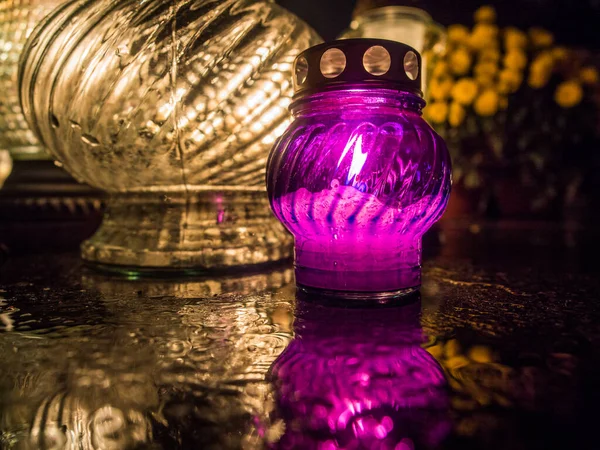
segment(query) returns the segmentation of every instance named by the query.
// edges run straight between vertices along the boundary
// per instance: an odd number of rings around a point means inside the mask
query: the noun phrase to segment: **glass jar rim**
[[[307,109],[311,109],[309,105],[339,101],[345,103],[345,106],[350,106],[351,103],[347,103],[348,98],[359,99],[362,97],[365,99],[363,106],[383,106],[390,101],[395,101],[397,106],[403,109],[411,109],[419,112],[425,107],[426,102],[419,94],[401,89],[394,89],[393,87],[380,85],[377,87],[360,84],[356,84],[351,86],[347,84],[344,88],[320,90],[309,92],[305,92],[301,95],[295,97],[289,107],[293,115],[300,114]],[[367,99],[377,98],[386,99],[380,102],[367,101]]]
[[[422,21],[428,25],[434,23],[433,19],[430,14],[420,8],[396,5],[390,5],[371,9],[368,9],[353,17],[350,27],[351,29],[356,30],[364,21],[377,21],[394,19],[396,15],[412,16],[418,20]]]

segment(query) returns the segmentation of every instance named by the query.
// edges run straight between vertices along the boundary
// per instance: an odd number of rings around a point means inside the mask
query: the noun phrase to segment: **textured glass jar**
[[[438,448],[453,428],[447,412],[449,403],[444,372],[434,357],[421,347],[425,337],[419,323],[420,305],[419,301],[397,308],[334,308],[315,305],[316,297],[309,302],[297,301],[296,318],[294,324],[295,338],[274,363],[271,371],[279,413],[286,422],[285,431],[276,448],[287,449],[409,449]]]
[[[19,57],[26,41],[33,29],[52,9],[66,0],[0,0],[0,88],[3,98],[0,104],[0,149],[9,150],[13,158],[20,159],[48,159],[49,157],[34,134],[30,130],[22,113],[19,102],[17,77]]]
[[[422,236],[443,213],[449,197],[451,178],[450,156],[444,142],[421,117],[421,109],[425,103],[419,95],[420,58],[414,49],[401,43],[372,39],[338,41],[314,47],[301,54],[297,60],[297,94],[291,107],[295,120],[274,147],[269,159],[267,173],[268,192],[273,211],[295,237],[295,267],[297,284],[303,288],[335,291],[336,295],[371,298],[403,295],[420,287]]]
[[[290,237],[271,215],[264,194],[264,168],[269,148],[289,123],[288,107],[293,91],[291,77],[293,60],[301,50],[321,40],[304,22],[269,0],[149,0],[141,3],[136,0],[71,0],[45,19],[30,38],[22,56],[19,81],[22,106],[29,124],[57,160],[77,179],[113,194],[101,229],[81,247],[83,258],[110,268],[128,266],[140,269],[181,271],[263,263],[290,256]]]
[[[434,66],[436,58],[443,53],[446,47],[446,33],[444,28],[439,24],[433,21],[432,17],[425,11],[419,8],[403,6],[385,6],[380,8],[367,9],[354,17],[349,28],[340,35],[340,39],[353,38],[375,38],[392,40],[405,43],[413,47],[423,55],[422,80],[423,90],[426,96],[427,92],[428,69]]]

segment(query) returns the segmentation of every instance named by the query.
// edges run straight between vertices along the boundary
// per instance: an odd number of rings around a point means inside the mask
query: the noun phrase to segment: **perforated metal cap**
[[[413,48],[403,43],[381,39],[344,39],[321,44],[307,49],[296,58],[294,70],[294,85],[296,97],[325,90],[365,87],[397,89],[422,96],[421,85],[421,73],[422,63],[420,54]]]

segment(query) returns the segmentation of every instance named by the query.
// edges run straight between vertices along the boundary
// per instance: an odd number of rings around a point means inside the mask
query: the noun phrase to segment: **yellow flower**
[[[471,66],[472,58],[470,54],[465,48],[459,48],[451,53],[449,58],[452,71],[458,75],[462,75],[468,72]]]
[[[481,87],[492,87],[495,83],[495,77],[496,76],[483,73],[483,74],[476,75],[476,81],[479,85]]]
[[[542,28],[534,28],[529,29],[529,36],[532,42],[535,47],[548,47],[552,45],[554,41],[554,37],[552,33]]]
[[[509,102],[507,97],[500,97],[499,102],[499,108],[502,110],[506,110],[508,107]]]
[[[493,357],[491,349],[486,346],[480,345],[471,347],[468,353],[468,357],[473,361],[480,363],[488,363],[493,361]]]
[[[482,50],[479,54],[479,61],[482,62],[490,62],[497,63],[500,59],[500,51],[494,48],[487,48]]]
[[[434,79],[430,82],[429,89],[429,94],[433,100],[438,100],[442,101],[446,99],[450,93],[453,85],[453,80],[450,78],[443,78],[441,79]]]
[[[551,53],[550,53],[554,60],[559,61],[565,60],[568,56],[569,55],[569,51],[564,47],[556,47],[551,50]]]
[[[520,87],[523,80],[523,76],[521,72],[516,71],[509,69],[504,69],[499,76],[499,84],[498,88],[500,92],[504,94],[513,93],[517,91]]]
[[[443,102],[434,102],[430,104],[425,108],[425,114],[428,119],[433,123],[438,123],[436,124],[442,123],[446,120],[448,113],[448,107],[447,103]]]
[[[496,48],[498,45],[497,41],[498,31],[498,27],[495,25],[484,23],[479,23],[474,27],[469,39],[469,45],[473,48],[479,50],[487,48]]]
[[[535,71],[531,70],[529,75],[528,82],[529,86],[535,89],[540,89],[544,87],[548,82],[550,78],[551,72]]]
[[[513,49],[508,51],[504,58],[504,65],[508,68],[516,70],[522,70],[527,64],[527,57],[524,51],[517,49]]]
[[[504,41],[506,49],[521,49],[527,46],[527,35],[519,29],[512,27],[507,27],[504,32]]]
[[[583,97],[583,90],[581,85],[578,81],[572,80],[570,81],[566,81],[560,84],[557,88],[555,95],[555,100],[561,107],[566,108],[570,108],[575,106],[579,104]]]
[[[474,105],[475,112],[479,115],[485,117],[492,116],[498,111],[499,103],[499,98],[498,93],[493,90],[489,89],[481,94],[477,99]]]
[[[531,64],[528,84],[535,89],[543,88],[548,82],[551,76],[554,66],[554,60],[550,52],[541,52]]]
[[[539,53],[532,63],[532,67],[543,68],[541,67],[548,68],[553,68],[554,64],[554,58],[551,51],[545,51],[540,53]]]
[[[478,85],[473,79],[469,78],[463,78],[456,83],[453,87],[451,93],[452,98],[456,101],[462,105],[467,106],[472,103],[477,95],[478,91]]]
[[[464,43],[468,40],[469,36],[469,31],[467,27],[463,25],[459,24],[449,25],[447,32],[449,42],[460,43]]]
[[[445,61],[444,60],[440,60],[436,62],[432,72],[432,76],[435,78],[441,78],[448,75],[450,72],[450,68],[449,64]]]
[[[529,77],[528,79],[528,83],[532,88],[537,89],[543,88],[549,81],[554,67],[554,59],[551,52],[545,51],[538,55],[531,64]]]
[[[456,128],[462,124],[466,116],[466,111],[464,107],[457,102],[453,102],[450,106],[449,110],[449,114],[448,121],[451,126]]]
[[[474,14],[474,18],[475,22],[481,22],[492,23],[496,21],[496,11],[494,7],[489,5],[485,5],[478,8]]]
[[[493,62],[479,62],[474,68],[474,72],[477,77],[485,75],[491,76],[495,76],[499,69],[497,65]]]
[[[599,72],[596,68],[592,66],[588,66],[581,69],[580,76],[581,81],[585,84],[589,85],[593,85],[597,84],[600,80]]]

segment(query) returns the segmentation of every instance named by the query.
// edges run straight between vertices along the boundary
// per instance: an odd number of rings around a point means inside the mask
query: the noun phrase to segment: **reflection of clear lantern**
[[[289,257],[291,238],[270,214],[264,192],[264,168],[269,148],[289,123],[288,107],[292,94],[292,63],[299,51],[321,40],[306,24],[270,0],[165,1],[126,2],[73,0],[39,26],[23,52],[19,90],[25,114],[36,135],[75,178],[113,194],[103,223],[96,235],[82,245],[82,255],[87,260],[109,266],[177,270],[213,268],[263,263]]]
[[[11,449],[106,449],[125,450],[133,448],[261,448],[260,443],[278,430],[269,425],[268,417],[274,407],[273,394],[266,372],[292,338],[290,327],[293,295],[280,292],[282,287],[293,287],[291,270],[285,266],[270,270],[209,279],[179,280],[126,280],[86,271],[82,273],[83,298],[77,303],[61,301],[63,293],[48,292],[45,304],[54,306],[40,315],[39,304],[25,295],[5,322],[12,329],[0,339],[0,350],[4,364],[0,373],[0,426]]]
[[[446,43],[446,36],[444,28],[433,20],[429,14],[420,8],[401,6],[387,6],[371,9],[362,8],[360,11],[357,5],[357,12],[348,29],[341,34],[340,39],[355,38],[375,38],[392,40],[402,42],[411,46],[423,55],[423,92],[427,95],[428,70],[433,67],[436,58],[444,51]]]
[[[267,370],[291,340],[289,324],[293,295],[279,293],[282,288],[292,286],[292,270],[286,266],[271,270],[225,277],[187,280],[142,279],[129,281],[91,272],[84,275],[81,283],[91,293],[99,291],[111,316],[121,321],[129,339],[152,351],[151,368],[144,366],[144,372],[153,374],[153,385],[160,394],[160,421],[171,436],[178,435],[176,448],[260,448],[266,433],[273,434],[268,417],[274,406]],[[176,444],[166,439],[161,448],[172,448]],[[130,365],[139,366],[137,353]]]
[[[51,396],[41,404],[33,420],[29,440],[30,448],[95,450],[93,449],[122,450],[134,449],[152,442],[152,431],[149,419],[136,409],[127,408],[123,409],[110,405],[100,392],[89,391],[87,397],[80,397],[71,392],[62,392]]]

